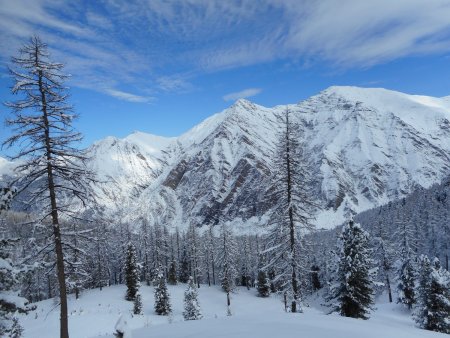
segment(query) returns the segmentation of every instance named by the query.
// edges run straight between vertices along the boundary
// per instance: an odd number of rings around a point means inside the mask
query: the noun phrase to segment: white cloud
[[[118,90],[112,89],[106,89],[103,91],[107,94],[117,98],[121,100],[123,100],[136,103],[146,103],[150,102],[154,100],[154,98],[150,97],[142,96]]]
[[[368,66],[406,56],[434,53],[450,50],[450,2],[445,0],[424,1],[420,0],[383,0],[371,1],[343,0],[339,1],[328,0],[312,3],[305,9],[296,5],[289,5],[287,15],[290,24],[288,33],[283,43],[283,49],[289,54],[323,59],[346,66]]]
[[[161,90],[170,92],[171,91],[183,92],[192,89],[192,85],[187,81],[186,82],[185,76],[176,75],[174,76],[163,76],[155,80],[158,84],[158,86]]]
[[[239,99],[248,98],[257,95],[263,90],[259,88],[249,88],[240,91],[227,94],[223,96],[223,100],[228,101],[234,101]]]
[[[101,2],[84,1],[82,7],[76,2],[47,0],[0,0],[0,61],[8,60],[29,35],[38,33],[48,42],[58,60],[67,63],[76,85],[104,92],[104,88],[117,88],[124,85],[139,88],[139,92],[184,91],[192,87],[188,80],[203,73],[281,60],[310,63],[323,61],[341,67],[367,67],[406,56],[450,52],[450,0],[379,0],[375,1],[345,0],[302,1],[294,0],[229,1],[215,0],[105,0]]]

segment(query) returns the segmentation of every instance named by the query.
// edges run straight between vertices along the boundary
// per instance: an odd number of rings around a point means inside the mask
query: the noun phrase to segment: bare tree
[[[73,129],[72,124],[77,115],[73,113],[72,108],[68,103],[68,94],[64,82],[68,77],[62,73],[63,64],[51,62],[49,55],[47,45],[35,36],[19,50],[19,56],[12,58],[13,68],[9,69],[16,83],[12,88],[12,93],[21,96],[16,101],[4,103],[11,109],[11,115],[6,121],[13,131],[12,135],[2,145],[9,147],[17,146],[20,150],[11,160],[20,160],[16,170],[18,179],[14,183],[26,206],[35,206],[34,210],[44,210],[40,221],[45,223],[50,218],[51,223],[55,254],[60,300],[60,338],[68,338],[67,290],[66,286],[65,259],[60,219],[62,217],[78,217],[77,213],[84,204],[88,196],[87,183],[93,177],[84,165],[86,158],[85,153],[73,145],[83,137]],[[74,207],[74,202],[80,204]]]
[[[277,204],[271,219],[268,241],[268,248],[265,252],[270,253],[270,259],[266,267],[274,270],[276,274],[275,281],[279,290],[284,292],[286,307],[288,297],[290,301],[290,309],[293,313],[301,311],[300,304],[300,291],[299,278],[301,257],[300,250],[302,246],[301,237],[306,231],[310,231],[313,227],[311,221],[315,205],[312,196],[312,181],[304,147],[301,141],[301,133],[299,124],[293,121],[290,110],[286,110],[282,115],[282,128],[279,133],[279,138],[275,155],[275,166],[269,198]]]

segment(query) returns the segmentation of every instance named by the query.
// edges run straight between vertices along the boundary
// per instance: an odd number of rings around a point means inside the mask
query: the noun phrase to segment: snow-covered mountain
[[[139,132],[136,132],[123,139],[108,137],[93,144],[89,150],[89,155],[90,159],[88,163],[89,167],[96,173],[99,181],[95,188],[99,202],[111,210],[115,210],[131,198],[137,197],[143,189],[149,186],[160,174],[164,165],[164,155],[163,151],[173,142],[173,139],[156,136]]]
[[[269,176],[273,168],[273,153],[280,125],[279,116],[288,107],[302,126],[306,145],[316,183],[314,189],[321,206],[317,211],[317,225],[327,227],[341,223],[345,214],[350,210],[360,212],[406,195],[419,186],[427,187],[442,180],[450,171],[450,97],[438,98],[405,94],[388,90],[351,87],[330,87],[317,95],[297,104],[268,108],[240,99],[229,108],[212,116],[178,138],[164,138],[137,132],[123,139],[109,137],[94,144],[90,149],[90,166],[97,172],[102,183],[96,188],[100,203],[111,212],[123,211],[133,219],[143,218],[171,225],[206,224],[233,220],[236,227],[263,223],[276,201],[270,201],[265,195]]]

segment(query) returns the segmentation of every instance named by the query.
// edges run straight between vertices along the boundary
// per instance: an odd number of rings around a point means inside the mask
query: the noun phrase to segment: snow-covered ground
[[[377,303],[377,309],[368,321],[346,318],[335,315],[327,315],[317,306],[306,308],[303,314],[284,313],[282,303],[277,297],[263,298],[256,297],[254,289],[248,291],[244,288],[239,288],[232,298],[232,317],[226,317],[226,297],[219,287],[202,286],[199,290],[199,299],[204,317],[202,320],[185,322],[182,317],[184,285],[169,286],[173,313],[172,317],[156,316],[153,311],[153,287],[141,286],[144,309],[144,315],[132,316],[132,302],[124,301],[125,286],[108,287],[101,290],[84,291],[80,299],[69,298],[69,325],[71,338],[86,338],[113,337],[114,327],[120,315],[124,316],[131,330],[132,338],[146,338],[155,337],[162,338],[193,337],[197,338],[244,337],[270,338],[275,337],[336,338],[411,338],[446,337],[446,335],[417,329],[409,315],[397,305],[385,303]],[[59,309],[52,299],[38,303],[35,311],[20,317],[21,322],[25,329],[24,338],[55,338],[59,336]],[[318,303],[312,299],[311,304]]]

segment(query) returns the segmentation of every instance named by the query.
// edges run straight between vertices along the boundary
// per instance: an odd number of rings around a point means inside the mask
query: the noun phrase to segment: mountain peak
[[[247,110],[252,110],[256,109],[257,105],[254,103],[246,99],[242,98],[235,101],[235,103],[229,108],[243,108]]]

